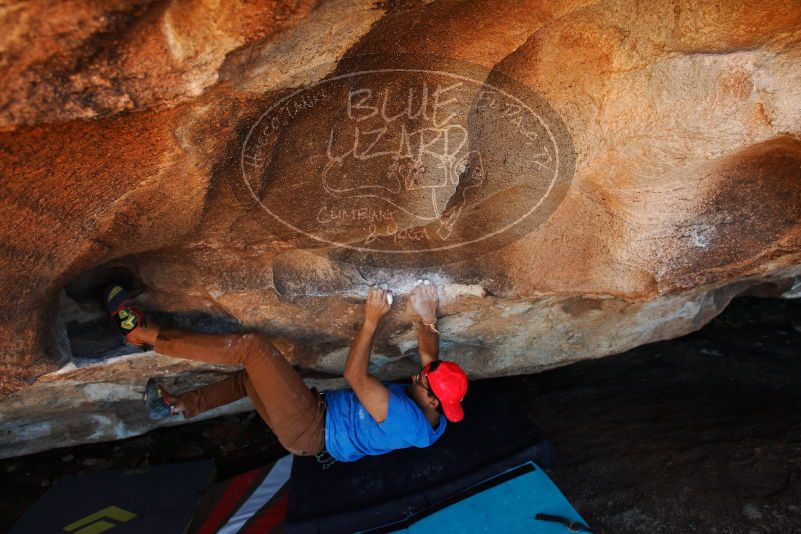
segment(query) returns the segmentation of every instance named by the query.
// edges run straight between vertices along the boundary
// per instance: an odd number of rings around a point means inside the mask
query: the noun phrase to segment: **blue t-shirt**
[[[327,408],[325,430],[326,449],[335,459],[345,462],[355,461],[367,455],[380,455],[396,449],[412,447],[426,447],[435,442],[444,432],[446,425],[446,418],[441,415],[438,428],[434,429],[422,411],[407,394],[405,385],[390,383],[384,383],[389,390],[389,403],[387,417],[382,423],[377,423],[358,399],[353,390],[326,391],[325,397]]]

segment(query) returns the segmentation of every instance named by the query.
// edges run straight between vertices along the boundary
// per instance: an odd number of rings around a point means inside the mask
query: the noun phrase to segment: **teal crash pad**
[[[389,532],[416,534],[440,534],[444,532],[496,533],[563,534],[570,532],[589,532],[583,519],[548,476],[534,462],[527,462],[473,486],[455,497],[421,512],[403,522],[406,528]],[[536,518],[539,513],[575,522],[572,529],[566,524]]]

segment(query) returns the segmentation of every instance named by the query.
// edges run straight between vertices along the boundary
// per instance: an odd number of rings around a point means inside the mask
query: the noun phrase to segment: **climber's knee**
[[[259,332],[250,332],[242,335],[242,341],[247,348],[247,355],[258,357],[270,357],[274,349],[274,345],[270,340],[269,336]]]

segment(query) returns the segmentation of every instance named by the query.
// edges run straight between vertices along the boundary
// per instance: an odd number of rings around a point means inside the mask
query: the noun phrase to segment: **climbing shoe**
[[[152,420],[159,420],[164,419],[176,413],[173,404],[168,402],[168,396],[160,386],[158,386],[153,378],[150,378],[146,385],[143,398],[149,418]]]
[[[140,344],[131,342],[129,337],[131,333],[141,326],[146,326],[147,322],[146,317],[130,298],[126,290],[121,285],[113,285],[108,287],[104,293],[104,299],[105,305],[116,327],[120,333],[128,342],[138,346],[143,346]]]

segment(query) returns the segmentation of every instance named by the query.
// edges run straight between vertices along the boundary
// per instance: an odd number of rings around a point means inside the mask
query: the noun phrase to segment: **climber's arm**
[[[371,416],[379,423],[383,422],[387,417],[389,402],[389,391],[379,380],[368,374],[368,367],[374,339],[378,324],[382,316],[389,311],[390,306],[386,297],[387,291],[376,288],[370,288],[365,308],[365,322],[353,340],[345,366],[344,377],[362,404]]]
[[[416,321],[418,349],[422,367],[438,359],[439,347],[439,334],[436,328],[436,312],[438,299],[436,287],[428,282],[416,285],[411,294],[411,302],[420,319]]]
[[[417,328],[417,334],[418,350],[420,355],[421,365],[425,366],[433,361],[438,359],[439,345],[439,333],[432,329],[432,328],[421,323],[418,323]]]

